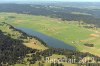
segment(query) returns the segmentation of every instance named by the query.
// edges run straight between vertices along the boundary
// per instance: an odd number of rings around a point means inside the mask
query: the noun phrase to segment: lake
[[[17,29],[22,31],[28,34],[28,35],[35,36],[40,39],[44,42],[49,46],[55,48],[61,48],[66,49],[73,50],[77,49],[75,47],[71,46],[68,44],[64,43],[64,42],[59,40],[46,35],[36,31],[31,30],[33,29],[25,28],[21,28],[17,27]]]

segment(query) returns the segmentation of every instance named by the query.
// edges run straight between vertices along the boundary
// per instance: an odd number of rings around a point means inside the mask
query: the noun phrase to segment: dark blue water
[[[31,30],[33,29],[24,28],[20,28],[18,27],[16,28],[32,36],[36,36],[36,37],[41,39],[43,41],[49,46],[55,48],[62,48],[71,50],[75,50],[75,47],[71,46],[67,44],[62,41],[56,39],[48,36],[36,31]]]

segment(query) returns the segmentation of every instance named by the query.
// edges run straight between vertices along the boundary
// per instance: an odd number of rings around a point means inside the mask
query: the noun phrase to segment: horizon
[[[30,0],[2,0],[4,1],[0,1],[0,3],[8,3],[12,2],[10,3],[17,2],[100,2],[100,0],[91,0],[93,1],[89,0],[69,0],[71,1],[67,0],[39,0],[41,1],[33,0],[28,1]]]

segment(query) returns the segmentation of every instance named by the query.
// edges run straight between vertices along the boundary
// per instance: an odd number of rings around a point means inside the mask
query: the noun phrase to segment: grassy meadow
[[[24,14],[8,13],[0,13],[0,21],[2,22],[6,22],[14,26],[19,27],[29,28],[36,31],[40,32],[44,34],[60,40],[66,43],[76,47],[79,50],[83,52],[89,52],[96,55],[100,56],[100,51],[99,53],[100,49],[99,49],[100,47],[100,32],[98,27],[98,30],[91,29],[85,28],[84,28],[82,24],[80,26],[78,21],[62,21],[59,19],[50,18],[45,16],[36,16]],[[85,43],[90,43],[94,44],[94,47],[89,47],[82,45]],[[94,34],[98,36],[95,37],[91,36],[91,34]],[[26,43],[25,45],[27,45]],[[28,47],[30,47],[29,45]]]

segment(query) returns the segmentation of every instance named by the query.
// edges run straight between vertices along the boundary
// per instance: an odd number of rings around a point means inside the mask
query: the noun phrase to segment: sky
[[[23,1],[33,2],[36,1],[62,1],[66,2],[64,1],[69,2],[100,2],[100,0],[0,0],[0,2],[13,2],[20,1],[18,2]]]

